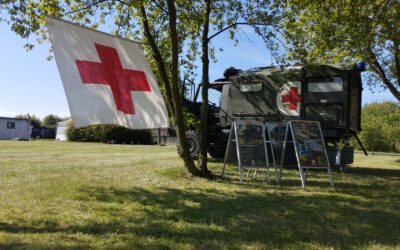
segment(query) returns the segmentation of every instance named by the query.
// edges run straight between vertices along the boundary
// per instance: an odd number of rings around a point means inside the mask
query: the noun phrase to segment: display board
[[[292,134],[294,135],[295,147],[297,149],[299,164],[304,168],[324,168],[328,167],[328,161],[325,154],[325,147],[321,131],[319,122],[305,121],[292,121],[291,124]]]
[[[266,125],[266,130],[268,134],[269,142],[271,146],[271,148],[273,159],[274,164],[280,164],[283,148],[283,147],[287,125],[286,123],[271,122],[267,122]]]
[[[224,164],[222,175],[224,175],[226,163],[232,162],[236,160],[238,164],[240,179],[241,183],[243,180],[243,168],[266,168],[267,170],[268,180],[269,178],[269,162],[267,153],[265,133],[264,122],[253,120],[235,120],[232,125],[225,155]]]
[[[243,167],[261,168],[266,167],[266,155],[265,141],[263,125],[265,125],[261,122],[257,121],[250,120],[252,121],[236,121],[237,131],[237,136],[240,153],[240,160]]]
[[[326,169],[328,173],[328,178],[332,187],[333,185],[328,157],[326,150],[322,132],[319,121],[302,121],[296,120],[294,121],[290,121],[287,125],[283,147],[282,155],[283,159],[287,156],[286,155],[288,144],[293,143],[295,150],[302,186],[305,187],[309,169]],[[280,181],[283,165],[283,161],[280,162],[280,170],[278,176],[278,182]],[[305,169],[306,173],[303,173]]]

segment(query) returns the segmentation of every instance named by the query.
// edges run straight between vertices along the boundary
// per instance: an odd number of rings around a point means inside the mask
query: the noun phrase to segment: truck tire
[[[186,141],[189,148],[190,154],[193,159],[197,159],[199,157],[200,149],[200,142],[198,134],[193,130],[190,130],[185,132],[186,136]],[[178,154],[182,159],[183,153],[179,144],[177,144],[177,152]]]

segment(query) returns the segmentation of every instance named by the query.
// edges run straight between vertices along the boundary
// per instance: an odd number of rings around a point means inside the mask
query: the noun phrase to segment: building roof
[[[68,125],[69,122],[72,122],[72,119],[67,119],[69,120],[65,120],[63,121],[57,122],[57,126],[64,126]]]
[[[21,118],[7,117],[0,117],[0,119],[7,120],[16,120],[29,121],[29,119],[27,118]]]

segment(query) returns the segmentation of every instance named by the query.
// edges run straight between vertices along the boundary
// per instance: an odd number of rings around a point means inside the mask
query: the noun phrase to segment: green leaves
[[[384,151],[400,151],[400,105],[392,102],[385,102],[381,103],[372,103],[365,106],[362,111],[362,123],[363,129],[359,136],[367,150]]]
[[[1,21],[9,23],[14,32],[27,39],[33,35],[39,44],[48,39],[43,14],[59,17],[75,22],[88,27],[107,29],[122,37],[142,41],[147,45],[147,41],[143,33],[143,29],[140,19],[139,7],[142,3],[146,10],[152,33],[165,61],[169,65],[171,56],[169,46],[168,12],[165,1],[160,0],[154,1],[133,1],[99,0],[95,1],[83,0],[37,0],[4,0],[0,5]],[[227,1],[212,1],[212,9],[210,15],[210,36],[228,27],[228,31],[232,40],[237,43],[236,34],[241,31],[241,25],[231,25],[239,22],[255,27],[255,32],[261,36],[271,50],[277,50],[269,41],[275,39],[272,35],[272,27],[277,21],[277,10],[271,7],[270,1],[236,1],[231,0]],[[180,68],[193,75],[198,66],[196,63],[201,53],[200,43],[202,24],[205,20],[204,1],[196,1],[180,0],[175,2],[177,15],[177,25]],[[216,61],[214,50],[223,48],[214,48],[210,43],[210,54],[212,59]],[[30,41],[24,48],[30,50],[34,48],[34,44]],[[153,60],[149,47],[145,46],[149,60]],[[263,26],[258,26],[254,24],[263,24]]]
[[[289,59],[303,63],[354,63],[358,61],[368,62],[374,80],[379,79],[380,81],[370,81],[374,86],[383,84],[400,101],[400,65],[396,66],[395,54],[399,55],[400,33],[400,2],[395,0],[369,0],[365,1],[351,0],[340,1],[332,0],[323,1],[299,0],[290,0],[279,6],[284,9],[285,17],[282,23],[285,37],[289,44]]]

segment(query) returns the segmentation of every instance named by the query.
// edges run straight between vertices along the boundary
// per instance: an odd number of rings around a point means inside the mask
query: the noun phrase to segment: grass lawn
[[[233,165],[227,167],[226,177],[209,180],[185,176],[181,160],[175,154],[175,146],[108,145],[104,144],[43,141],[20,142],[16,141],[0,141],[0,248],[47,249],[85,248],[174,249],[363,249],[391,249],[400,248],[400,156],[364,156],[356,153],[355,162],[345,173],[333,171],[335,187],[330,189],[325,172],[311,172],[306,189],[301,189],[297,171],[284,169],[281,186],[267,183],[264,172],[260,171],[257,179],[246,178],[244,184],[240,185],[237,170]],[[210,169],[218,175],[223,167],[221,162],[210,162]]]

